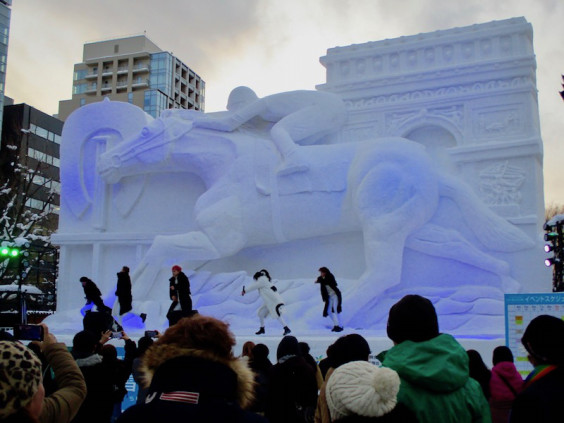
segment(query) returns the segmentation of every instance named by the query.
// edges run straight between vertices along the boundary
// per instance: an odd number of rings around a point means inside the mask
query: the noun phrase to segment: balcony
[[[132,69],[132,71],[135,75],[135,73],[149,72],[149,64],[143,63],[138,63],[140,64],[135,64]]]
[[[129,69],[127,66],[125,67],[119,67],[117,70],[117,74],[120,75],[127,74]]]
[[[85,79],[89,80],[90,79],[96,79],[98,76],[98,72],[96,71],[94,72],[92,72],[85,75],[84,78]]]
[[[149,86],[149,79],[147,78],[138,78],[132,81],[132,88],[144,88]]]
[[[103,92],[107,91],[111,91],[112,87],[112,85],[110,84],[102,84],[100,88],[100,91]]]
[[[96,83],[92,83],[87,86],[84,92],[87,94],[96,93],[97,89],[97,85]]]
[[[120,90],[127,89],[128,84],[127,80],[123,80],[125,81],[118,81],[116,85],[116,90]]]

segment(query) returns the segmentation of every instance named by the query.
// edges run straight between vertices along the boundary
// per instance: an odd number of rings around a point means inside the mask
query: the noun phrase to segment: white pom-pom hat
[[[392,369],[377,366],[365,361],[353,361],[345,364],[337,368],[331,375],[326,386],[326,399],[332,421],[351,415],[356,415],[368,417],[379,417],[392,411],[397,403],[397,396],[400,385],[399,375]]]

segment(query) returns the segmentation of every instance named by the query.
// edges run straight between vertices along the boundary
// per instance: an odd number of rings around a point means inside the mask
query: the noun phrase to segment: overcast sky
[[[500,2],[475,0],[114,0],[13,0],[5,93],[19,103],[24,102],[50,114],[58,113],[58,100],[71,99],[73,65],[82,61],[83,43],[145,33],[161,49],[171,52],[199,74],[206,82],[206,112],[224,110],[230,89],[240,85],[250,86],[261,96],[277,92],[301,89],[312,89],[325,82],[325,70],[318,60],[329,48],[505,19],[523,16],[533,25],[542,134],[544,142],[545,185],[546,203],[564,203],[564,186],[562,164],[564,157],[564,103],[558,94],[561,87],[560,73],[564,73],[564,0],[505,0]]]

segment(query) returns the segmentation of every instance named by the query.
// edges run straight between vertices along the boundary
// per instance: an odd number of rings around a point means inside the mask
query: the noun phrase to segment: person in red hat
[[[172,268],[172,277],[169,279],[170,285],[169,293],[172,303],[167,314],[167,317],[169,321],[169,325],[175,324],[180,318],[188,316],[192,314],[192,302],[190,288],[190,283],[188,277],[182,272],[182,268],[178,265],[174,265]]]

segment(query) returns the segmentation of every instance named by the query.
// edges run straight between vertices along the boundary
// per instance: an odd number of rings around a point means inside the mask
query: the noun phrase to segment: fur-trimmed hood
[[[142,379],[142,383],[145,387],[149,387],[158,368],[163,364],[173,359],[184,357],[194,358],[224,365],[235,373],[237,377],[237,386],[236,395],[239,406],[244,409],[248,408],[251,404],[254,398],[254,388],[255,382],[253,373],[245,362],[234,357],[228,359],[218,356],[213,351],[184,348],[174,344],[160,344],[156,343],[145,352],[140,369]]]

